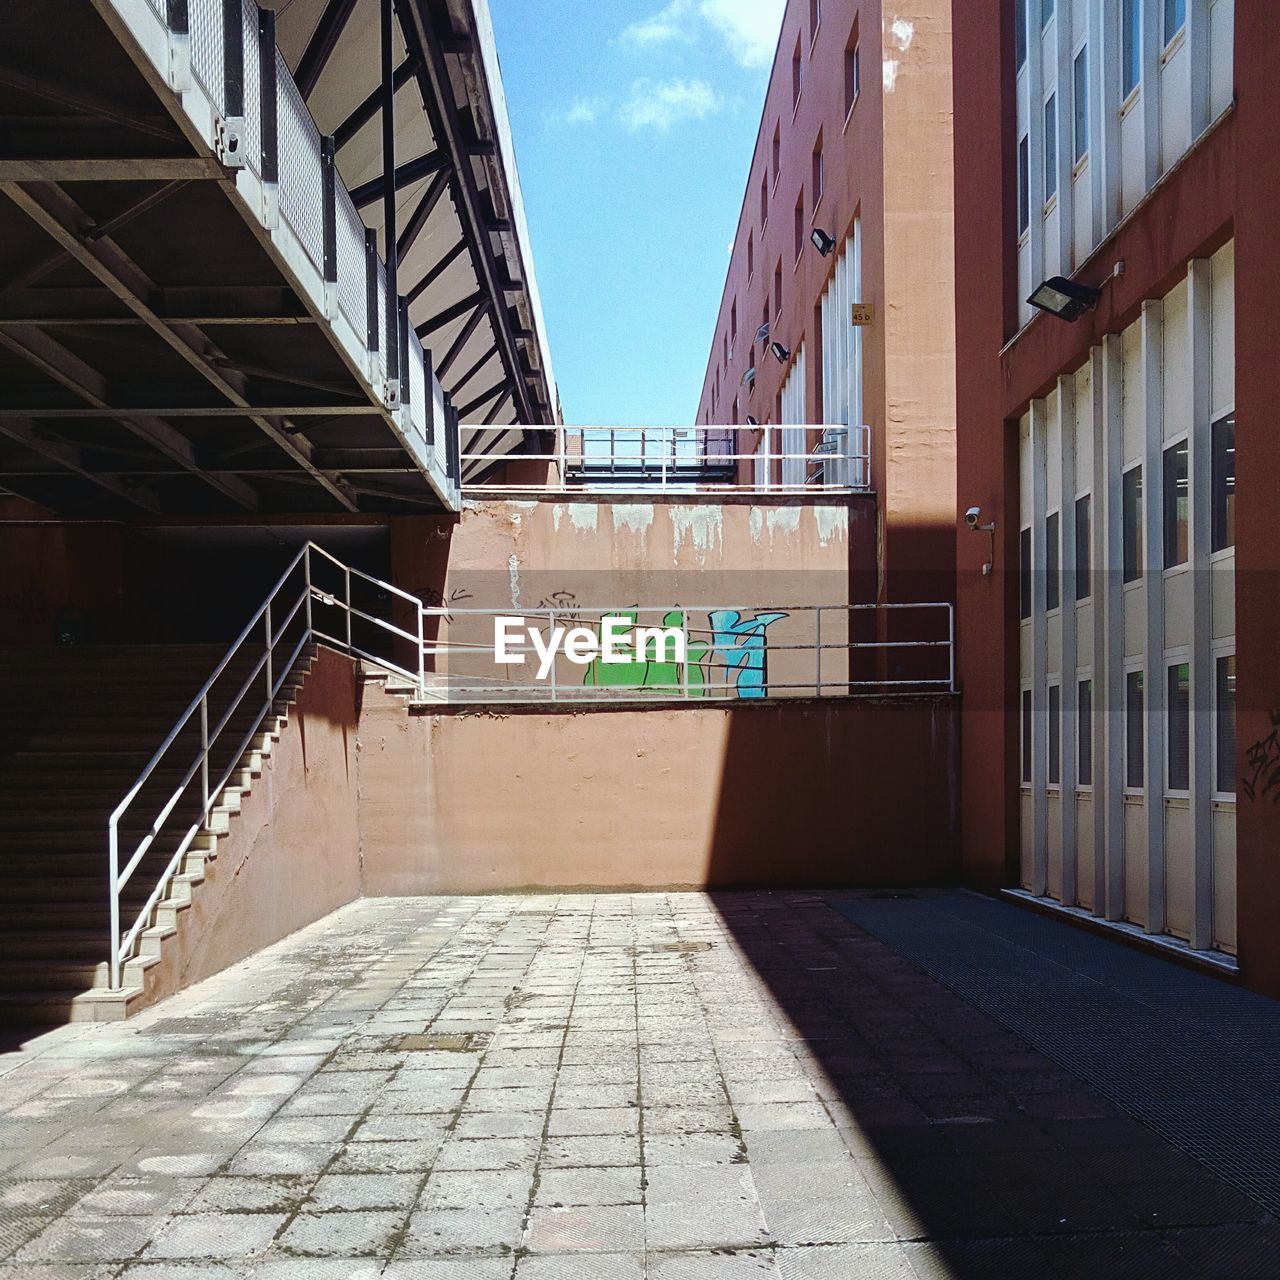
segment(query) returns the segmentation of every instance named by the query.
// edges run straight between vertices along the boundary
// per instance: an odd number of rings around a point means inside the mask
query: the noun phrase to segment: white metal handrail
[[[740,636],[745,631],[716,631],[713,615],[732,615],[748,624],[764,615],[803,616],[813,639],[793,642],[775,640],[762,628],[757,663],[749,664],[763,676],[747,698],[770,698],[803,692],[815,697],[882,692],[956,692],[954,605],[947,602],[903,602],[899,603],[616,606],[563,605],[556,607],[463,608],[450,606],[424,608],[424,617],[450,627],[470,619],[518,618],[551,634],[557,625],[600,631],[606,618],[635,618],[640,626],[649,615],[665,626],[665,619],[678,615],[686,653],[691,652],[691,640],[705,644],[706,651],[695,662],[683,663],[679,684],[596,686],[564,683],[553,661],[542,696],[552,702],[616,697],[619,688],[648,701],[684,701],[713,693],[741,697],[735,673],[747,664],[733,656],[745,652],[735,644],[720,643],[725,636]],[[492,702],[526,702],[539,685],[495,676],[457,676],[450,670],[438,688],[445,695],[486,694]],[[944,661],[926,675],[856,674],[850,669],[856,654],[875,658],[884,666],[900,651],[946,652]],[[474,653],[496,658],[493,641],[455,640],[447,636],[426,643],[425,658],[435,660]],[[813,654],[812,670],[795,673],[805,678],[779,679],[768,675],[767,659],[791,653]],[[923,625],[924,638],[893,639],[890,618],[929,611],[939,615],[937,623]],[[853,619],[865,619],[864,628],[875,632],[873,639],[830,638],[854,630]],[[528,657],[541,651],[531,642],[509,644],[509,653]],[[824,673],[824,654],[844,654],[844,678],[829,661]],[[708,626],[692,625],[690,614],[707,615]],[[701,678],[690,680],[690,666],[702,668]],[[718,683],[713,676],[718,671],[726,673]]]
[[[270,714],[301,653],[312,641],[322,641],[353,656],[369,660],[415,684],[420,692],[425,688],[425,652],[424,607],[418,598],[342,562],[312,542],[300,550],[172,728],[111,815],[108,824],[109,902],[111,938],[110,985],[115,991],[121,988],[123,967],[182,860],[208,819],[214,804]],[[122,933],[121,895],[198,777],[200,804],[146,901],[127,930]],[[171,762],[185,731],[192,724],[199,724],[199,741],[195,755],[161,803],[122,865],[121,825],[160,766]],[[416,619],[416,630],[408,630],[355,605],[351,589],[358,580],[402,603]],[[416,671],[411,671],[356,642],[353,625],[357,620],[413,647],[417,654]],[[220,678],[241,658],[252,664],[226,706],[211,725],[211,696]],[[211,762],[211,753],[231,724],[247,710],[251,725],[227,755],[227,765],[219,771]],[[316,624],[316,611],[337,608],[345,617],[344,635],[336,637]],[[315,570],[326,564],[336,569],[342,583],[341,594],[319,588]],[[276,660],[276,651],[301,615],[303,624],[283,663]],[[260,683],[262,696],[258,702],[246,702]]]
[[[546,464],[547,480],[514,484],[484,483],[483,493],[604,491],[761,492],[780,494],[823,491],[865,492],[871,489],[871,434],[869,426],[760,426],[584,426],[560,428],[554,453],[522,454],[505,460]],[[484,448],[486,436],[509,428],[474,428],[470,449],[460,457],[465,474],[469,467],[492,466],[498,459]]]

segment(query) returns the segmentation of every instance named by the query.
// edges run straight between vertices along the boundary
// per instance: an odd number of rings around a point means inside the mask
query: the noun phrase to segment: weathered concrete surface
[[[957,702],[949,698],[784,702],[763,706],[654,707],[643,710],[407,715],[403,701],[372,687],[366,693],[361,719],[360,784],[363,889],[369,895],[567,888],[852,886],[947,883],[954,880]]]
[[[122,1026],[66,1027],[0,1059],[0,1276],[247,1280],[816,1280],[1095,1276],[1169,1280],[1272,1277],[1280,1236],[1256,1206],[838,915],[821,895],[688,895],[365,900]]]
[[[179,914],[178,933],[163,942],[161,963],[147,971],[146,1000],[150,1004],[215,973],[353,901],[360,893],[356,739],[358,704],[354,664],[331,650],[321,647],[280,736],[225,834],[218,838],[217,857],[205,865],[205,879],[194,888],[191,906]]]

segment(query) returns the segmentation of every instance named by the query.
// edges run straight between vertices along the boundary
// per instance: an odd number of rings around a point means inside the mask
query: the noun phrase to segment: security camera
[[[976,506],[969,508],[965,514],[965,520],[967,525],[972,529],[978,530],[981,518],[981,509]]]

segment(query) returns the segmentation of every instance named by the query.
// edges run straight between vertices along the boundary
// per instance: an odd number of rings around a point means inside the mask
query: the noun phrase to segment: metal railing
[[[148,11],[169,35],[169,63],[158,68],[179,94],[196,88],[209,105],[203,116],[188,103],[188,113],[205,125],[212,111],[211,140],[224,167],[252,174],[253,183],[239,188],[273,236],[285,227],[296,247],[283,250],[285,258],[308,284],[306,290],[359,362],[372,391],[419,451],[415,461],[437,481],[448,505],[457,507],[459,475],[439,470],[440,456],[430,446],[444,419],[433,415],[437,405],[447,400],[428,364],[424,367],[414,348],[422,345],[413,332],[388,333],[385,266],[336,170],[334,140],[322,136],[275,40],[275,12],[251,0],[148,0]],[[423,377],[394,388],[388,375],[387,351],[392,341],[409,350]]]
[[[556,453],[515,455],[514,461],[546,464],[547,480],[512,484],[485,482],[484,493],[606,491],[811,493],[815,490],[863,492],[871,489],[871,439],[869,426],[763,426],[750,427],[652,426],[564,427],[558,432]],[[498,461],[487,447],[508,428],[473,428],[471,447],[461,458],[464,476]]]
[[[111,941],[110,984],[115,991],[121,988],[123,967],[197,835],[205,828],[215,804],[274,710],[302,652],[316,640],[403,677],[421,691],[425,689],[424,607],[416,597],[342,562],[310,542],[295,557],[110,816],[108,827],[109,899]],[[130,924],[122,931],[122,894],[144,866],[154,885]],[[389,613],[395,608],[408,616],[413,630],[403,628],[374,611]],[[417,653],[415,670],[396,663],[401,652]],[[360,602],[361,589],[373,599]],[[326,625],[336,615],[339,626]],[[173,849],[166,859],[161,847]]]
[[[575,603],[552,607],[491,609],[446,607],[424,608],[427,627],[425,690],[427,698],[443,702],[517,703],[640,700],[820,698],[870,694],[955,692],[955,606],[945,602],[870,604],[586,607]],[[551,644],[558,627],[562,647],[573,630],[585,631],[599,642],[610,618],[632,638],[621,644],[622,660],[606,663],[598,657],[587,666]],[[519,620],[528,639],[507,644],[507,654],[522,660],[505,667],[497,662],[498,618]],[[679,632],[683,662],[670,649],[640,644],[632,631],[638,626]],[[542,675],[538,668],[552,650],[556,655]]]

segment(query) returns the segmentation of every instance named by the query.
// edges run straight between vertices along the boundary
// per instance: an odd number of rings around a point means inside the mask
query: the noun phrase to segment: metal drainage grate
[[[471,1052],[486,1048],[491,1039],[491,1034],[486,1032],[476,1033],[426,1033],[410,1034],[402,1037],[398,1047],[404,1051]]]
[[[689,953],[711,951],[713,944],[709,942],[681,941],[669,943],[656,944],[649,948],[648,951],[663,953]]]

